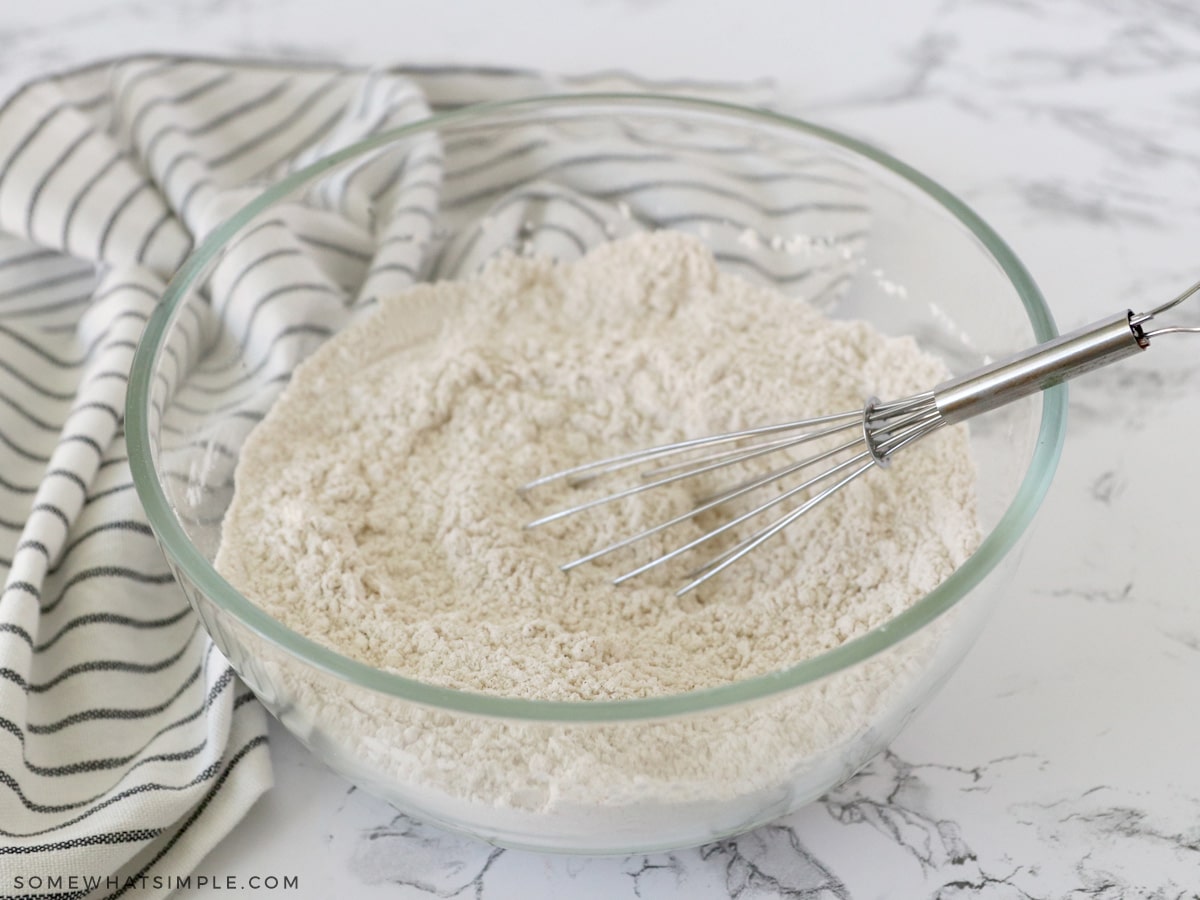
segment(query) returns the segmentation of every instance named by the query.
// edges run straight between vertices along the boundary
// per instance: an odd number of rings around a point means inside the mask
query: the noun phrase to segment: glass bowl
[[[126,425],[132,474],[154,532],[207,632],[265,706],[311,751],[345,777],[421,819],[504,846],[588,854],[637,852],[696,845],[754,828],[806,804],[850,776],[889,743],[961,660],[1010,579],[1018,545],[1051,480],[1065,429],[1065,389],[1055,388],[970,423],[984,540],[967,562],[900,616],[828,652],[768,675],[678,695],[605,702],[547,702],[458,691],[373,669],[285,629],[235,590],[213,567],[241,446],[302,359],[369,308],[374,298],[412,282],[467,274],[500,249],[570,258],[592,243],[639,227],[687,230],[709,244],[722,267],[790,293],[802,290],[835,317],[865,318],[887,334],[910,335],[957,373],[1055,335],[1052,317],[1025,269],[992,230],[954,196],[907,166],[852,138],[777,114],[689,98],[608,94],[547,97],[453,111],[370,137],[283,177],[257,196],[226,194],[209,215],[227,215],[181,267],[144,331],[130,378]],[[586,242],[568,238],[562,216],[592,221]]]

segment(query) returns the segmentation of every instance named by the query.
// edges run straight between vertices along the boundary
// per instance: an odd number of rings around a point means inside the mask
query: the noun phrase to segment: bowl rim
[[[976,551],[943,582],[900,614],[857,638],[780,671],[685,693],[624,700],[556,701],[497,696],[430,684],[371,667],[310,640],[273,619],[228,583],[190,540],[173,511],[152,462],[148,415],[154,374],[173,315],[226,241],[250,220],[309,181],[352,158],[392,142],[451,125],[559,108],[575,111],[614,105],[675,113],[685,112],[791,130],[832,143],[890,171],[944,209],[980,241],[1018,293],[1038,341],[1050,340],[1058,333],[1050,310],[1028,271],[998,234],[964,202],[929,177],[876,147],[827,127],[773,111],[696,97],[658,93],[597,92],[543,95],[460,107],[382,132],[321,158],[270,186],[218,226],[191,252],[167,285],[140,338],[131,365],[125,410],[128,457],[134,484],[152,530],[174,569],[220,608],[263,639],[314,668],[362,688],[434,708],[496,718],[577,723],[673,717],[761,699],[813,682],[874,656],[920,630],[965,597],[1014,546],[1032,520],[1052,481],[1065,437],[1067,392],[1064,383],[1043,391],[1040,428],[1029,466],[1010,504]]]

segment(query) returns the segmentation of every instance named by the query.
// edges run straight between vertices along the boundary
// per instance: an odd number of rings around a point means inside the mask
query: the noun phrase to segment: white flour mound
[[[383,304],[374,316],[333,338],[297,370],[289,387],[241,451],[234,500],[226,516],[217,567],[232,584],[286,626],[349,657],[428,683],[512,697],[564,700],[620,699],[679,693],[779,670],[846,642],[902,612],[962,563],[978,544],[974,474],[965,429],[945,429],[899,455],[888,471],[870,473],[694,593],[676,599],[681,569],[668,567],[614,588],[610,578],[701,533],[718,521],[707,517],[565,574],[559,564],[669,517],[739,475],[672,486],[531,531],[521,526],[536,516],[589,495],[571,487],[517,495],[517,487],[539,475],[611,454],[672,440],[857,408],[869,394],[895,399],[936,384],[946,373],[910,339],[886,338],[865,323],[830,321],[800,301],[722,273],[702,243],[660,231],[606,244],[570,266],[514,256],[495,260],[474,280],[422,285]]]

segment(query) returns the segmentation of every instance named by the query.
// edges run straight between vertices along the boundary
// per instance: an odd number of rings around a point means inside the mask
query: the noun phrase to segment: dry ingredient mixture
[[[946,373],[911,340],[886,338],[864,323],[829,321],[800,300],[722,273],[704,245],[680,234],[660,232],[612,241],[569,266],[514,256],[497,258],[474,280],[418,286],[334,338],[304,363],[243,449],[216,564],[234,585],[289,628],[362,662],[434,684],[515,697],[569,700],[649,697],[726,683],[783,668],[842,643],[900,613],[962,563],[978,543],[974,474],[964,427],[944,429],[899,456],[887,472],[872,473],[692,594],[677,600],[678,568],[612,587],[610,577],[713,526],[706,517],[632,550],[564,574],[558,564],[688,508],[718,483],[685,483],[530,532],[523,524],[581,493],[517,495],[517,486],[547,472],[652,443],[859,407],[868,394],[894,398],[929,387]],[[846,777],[871,756],[958,653],[948,619],[969,613],[959,607],[887,651],[796,689],[690,716],[587,724],[474,717],[371,692],[323,673],[263,643],[246,663],[247,678],[290,728],[344,774],[424,818],[506,843],[592,853],[701,842],[779,817]]]
[[[216,566],[236,587],[291,629],[367,664],[435,684],[514,697],[563,700],[643,698],[722,684],[783,668],[843,643],[903,611],[963,562],[978,544],[973,470],[964,429],[945,429],[898,457],[888,472],[871,473],[695,593],[676,599],[680,570],[669,568],[614,589],[610,578],[713,527],[711,518],[674,529],[632,550],[564,574],[558,564],[680,512],[717,483],[687,483],[528,532],[521,527],[534,516],[580,497],[578,491],[518,496],[516,487],[538,475],[623,450],[725,430],[856,408],[871,394],[892,399],[935,384],[946,372],[910,339],[886,338],[865,323],[828,320],[801,301],[721,272],[704,245],[684,235],[659,231],[605,244],[572,265],[512,256],[496,259],[474,280],[420,285],[330,341],[305,363],[243,449]]]

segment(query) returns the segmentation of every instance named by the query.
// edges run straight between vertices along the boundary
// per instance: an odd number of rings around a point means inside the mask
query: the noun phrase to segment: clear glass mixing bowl
[[[970,560],[903,614],[843,646],[770,675],[680,695],[614,702],[543,702],[450,690],[370,668],[289,631],[238,593],[213,568],[240,447],[300,360],[369,307],[372,298],[409,282],[462,275],[502,248],[571,258],[590,243],[638,228],[674,227],[701,236],[728,269],[792,292],[816,293],[832,316],[868,319],[888,334],[910,334],[957,372],[1055,335],[1052,317],[1026,271],[996,234],[956,198],[911,168],[849,137],[780,115],[699,100],[641,95],[575,95],[451,111],[369,138],[280,179],[213,230],[178,273],[146,328],[131,371],[126,424],[132,474],[154,532],[205,628],[263,704],[318,757],[356,783],[424,820],[506,846],[581,853],[620,853],[694,845],[750,829],[812,801],[879,753],[960,661],[1010,579],[1016,549],[1052,478],[1065,425],[1065,389],[1056,388],[971,423],[985,538]]]

